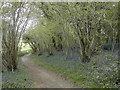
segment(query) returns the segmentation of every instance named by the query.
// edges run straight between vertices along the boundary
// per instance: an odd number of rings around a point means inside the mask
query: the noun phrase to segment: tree
[[[31,4],[30,3],[24,2],[9,2],[11,3],[6,2],[4,4],[3,2],[2,11],[3,11],[2,14],[2,28],[3,34],[2,39],[3,37],[2,42],[2,46],[3,50],[1,51],[3,51],[2,56],[4,66],[6,66],[8,70],[12,71],[13,69],[17,69],[17,60],[18,46],[20,39],[23,33],[25,32],[27,24],[29,19],[31,7],[30,8]]]
[[[117,24],[116,18],[117,14],[117,3],[112,3],[88,2],[78,2],[74,3],[70,2],[64,3],[60,2],[62,3],[36,3],[35,5],[37,9],[41,11],[40,13],[42,13],[42,17],[38,17],[43,20],[45,19],[45,21],[46,25],[39,25],[38,23],[39,29],[37,28],[38,33],[40,31],[46,33],[45,35],[50,38],[46,38],[50,41],[45,41],[49,52],[53,51],[52,50],[51,48],[55,47],[56,49],[65,48],[67,57],[71,54],[70,53],[74,47],[78,49],[79,49],[80,58],[82,62],[89,62],[91,58],[101,47],[101,43],[109,43],[107,42],[115,43],[116,41],[118,32],[116,28]],[[44,26],[44,30],[41,29],[42,26]],[[48,32],[44,32],[45,29]],[[37,33],[36,33],[37,35],[39,34]],[[40,32],[39,35],[41,35]],[[55,32],[60,32],[58,33]],[[33,39],[36,40],[38,39]]]

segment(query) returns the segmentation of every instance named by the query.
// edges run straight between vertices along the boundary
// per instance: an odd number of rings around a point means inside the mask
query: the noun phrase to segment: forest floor
[[[18,64],[17,69],[12,72],[7,70],[5,67],[2,67],[3,71],[2,72],[2,88],[31,88],[31,80],[28,74],[28,71],[21,61],[21,59],[19,56],[19,60]],[[0,74],[1,76],[1,72]]]
[[[49,70],[46,69],[34,63],[33,61],[29,60],[28,56],[26,55],[22,57],[22,61],[25,66],[26,66],[32,81],[32,88],[78,88],[78,86],[76,86],[71,82],[68,80],[65,79],[67,78],[62,77],[58,74]]]
[[[65,53],[61,51],[62,52],[55,52],[53,55],[49,56],[47,52],[46,52],[39,56],[38,55],[37,53],[31,54],[28,56],[27,57],[28,59],[32,61],[39,66],[40,66],[40,70],[39,68],[40,71],[42,67],[51,71],[57,73],[61,76],[72,82],[76,85],[85,88],[116,88],[119,86],[115,84],[117,77],[118,72],[117,67],[118,63],[117,56],[117,51],[113,52],[109,51],[105,51],[99,52],[99,55],[96,55],[92,57],[90,62],[88,63],[81,63],[80,59],[78,58],[79,54],[76,52],[74,50],[72,56],[70,56],[66,59]],[[34,66],[29,65],[32,67]]]

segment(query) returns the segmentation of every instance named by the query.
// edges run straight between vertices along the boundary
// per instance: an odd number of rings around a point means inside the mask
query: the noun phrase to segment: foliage
[[[18,56],[23,56],[30,53],[31,52],[27,50],[25,51],[20,51],[18,52]]]
[[[3,87],[8,86],[6,87],[30,87],[23,84],[29,83],[23,74],[21,70],[17,70],[17,56],[19,55],[21,56],[28,53],[26,49],[22,50],[19,44],[22,36],[23,40],[23,43],[28,43],[31,48],[33,52],[40,56],[41,59],[39,61],[39,57],[35,58],[31,56],[36,63],[52,70],[60,73],[64,75],[72,80],[77,84],[84,87],[107,87],[112,88],[110,87],[117,88],[114,84],[117,79],[118,75],[117,76],[118,71],[116,67],[118,63],[116,56],[114,52],[110,52],[102,51],[102,43],[113,43],[109,48],[113,51],[115,50],[115,44],[118,43],[119,38],[117,26],[118,20],[118,2],[77,2],[55,3],[53,2],[49,3],[39,2],[35,3],[21,2],[4,2],[2,8],[3,12],[2,13],[2,31],[3,29],[2,44],[3,51],[2,53],[3,65],[7,67],[7,69],[11,71],[15,70],[15,73],[9,72],[4,72],[5,78],[9,79],[3,82]],[[33,20],[34,27],[27,31],[26,29],[29,19]],[[8,77],[12,78],[13,77],[19,77],[13,80]],[[18,80],[23,77],[22,81]],[[14,74],[17,72],[22,74]],[[8,74],[11,76],[6,76]],[[17,81],[18,86],[16,84]],[[47,51],[47,57],[46,53]]]
[[[22,34],[25,32],[27,24],[29,19],[30,11],[31,9],[30,4],[29,4],[25,2],[3,2],[3,4],[1,8],[2,10],[2,29],[3,33],[2,38],[2,58],[3,62],[2,64],[10,71],[14,70],[12,69],[17,69],[17,57],[18,49],[18,45],[20,41]]]
[[[2,78],[2,88],[31,88],[31,81],[24,66],[23,64],[19,63],[18,65],[18,69],[17,69],[13,72],[3,70],[5,71],[1,74],[3,75]]]
[[[68,3],[64,3],[60,2],[62,3],[35,3],[36,10],[41,11],[42,13],[42,15],[38,17],[39,22],[33,30],[31,30],[25,34],[24,33],[23,39],[28,41],[27,42],[32,46],[34,52],[37,52],[41,54],[45,51],[49,51],[48,52],[51,56],[54,52],[54,50],[59,50],[66,49],[66,57],[68,57],[70,55],[73,48],[77,48],[79,53],[80,59],[81,57],[82,62],[89,62],[91,58],[95,53],[101,49],[101,43],[116,43],[118,38],[117,37],[118,33],[117,24],[117,19],[118,15],[117,6],[118,3],[111,3],[107,2],[102,3],[98,2],[89,2],[91,3],[84,2]],[[113,50],[114,48],[114,44],[112,48]]]
[[[29,44],[22,43],[20,50],[18,52],[18,56],[24,56],[24,55],[32,53],[31,46],[30,48]],[[20,47],[20,46],[19,45],[19,47]]]

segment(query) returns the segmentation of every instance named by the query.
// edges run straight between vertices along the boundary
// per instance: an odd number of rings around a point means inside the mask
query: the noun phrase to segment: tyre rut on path
[[[31,60],[27,57],[29,56],[23,56],[21,59],[22,63],[24,64],[28,71],[28,73],[32,81],[32,88],[79,88],[79,87],[74,85],[73,83],[68,80],[64,80],[66,79],[62,77],[56,73],[46,69],[36,64]]]

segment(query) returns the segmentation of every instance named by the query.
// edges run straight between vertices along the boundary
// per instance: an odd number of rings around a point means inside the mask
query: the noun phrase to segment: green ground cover
[[[44,55],[38,56],[35,54],[30,55],[29,58],[37,64],[46,68],[53,71],[65,76],[67,78],[71,80],[76,84],[82,87],[87,88],[116,88],[119,86],[115,84],[115,83],[118,78],[117,79],[118,74],[118,70],[117,65],[118,65],[117,54],[116,54],[112,52],[103,52],[99,54],[101,55],[97,55],[93,57],[90,63],[85,63],[87,64],[80,63],[80,61],[79,60],[75,60],[68,58],[70,59],[66,60],[63,59],[64,55],[60,52],[59,51],[56,55],[50,56],[48,57],[47,53],[42,54]]]
[[[2,88],[31,88],[31,81],[28,74],[27,73],[25,66],[20,63],[18,63],[18,69],[13,72],[5,70],[4,71],[2,74]]]

